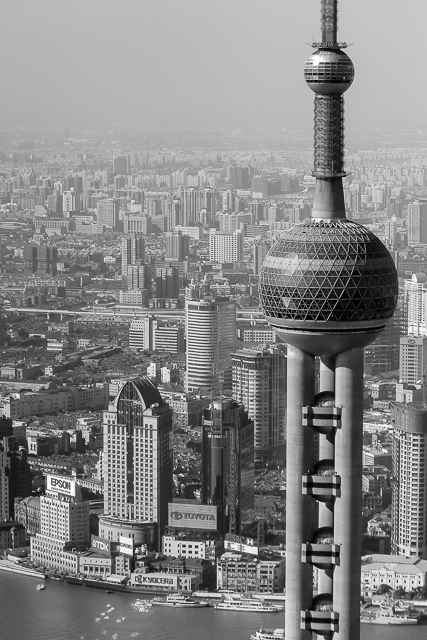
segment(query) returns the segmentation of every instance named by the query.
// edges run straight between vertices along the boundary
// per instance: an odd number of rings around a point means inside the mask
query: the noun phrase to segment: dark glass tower
[[[393,315],[398,293],[397,273],[392,258],[378,238],[364,227],[346,219],[342,182],[344,175],[344,93],[352,84],[354,73],[353,63],[342,50],[346,45],[337,41],[337,0],[322,0],[322,40],[305,65],[305,80],[315,94],[315,125],[314,174],[316,181],[312,216],[283,235],[267,254],[260,274],[260,297],[265,316],[288,347],[287,418],[287,468],[286,595],[285,640],[311,640],[313,632],[335,640],[360,640],[359,610],[362,500],[361,483],[362,466],[363,384],[364,348],[376,338]],[[320,358],[320,393],[315,394],[315,357]],[[313,565],[319,569],[319,595],[313,598]],[[315,457],[315,434],[319,434],[318,456]]]
[[[254,423],[249,418],[244,406],[231,399],[223,399],[219,398],[204,410],[202,434],[202,489],[201,493],[202,503],[217,506],[219,527],[222,533],[241,534],[245,525],[252,521],[254,504]]]

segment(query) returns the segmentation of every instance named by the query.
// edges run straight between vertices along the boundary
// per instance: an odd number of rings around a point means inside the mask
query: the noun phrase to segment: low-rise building
[[[419,558],[408,558],[398,555],[371,554],[371,555],[362,557],[361,578],[361,595],[365,596],[370,596],[376,592],[382,585],[386,585],[394,590],[401,588],[408,592],[418,588],[424,587],[426,583],[427,567],[427,561]]]
[[[92,386],[78,386],[62,387],[55,389],[44,389],[37,392],[21,391],[2,399],[0,403],[0,415],[9,418],[16,420],[26,417],[82,410],[102,410],[108,408],[108,383]]]
[[[16,521],[23,525],[28,535],[35,535],[36,533],[40,533],[40,497],[32,496],[23,499],[19,498],[15,499],[14,510],[14,517]]]
[[[0,522],[0,550],[10,549],[24,547],[26,544],[26,532],[24,526],[20,522],[14,521],[10,521],[6,522]]]
[[[286,561],[283,557],[264,559],[260,557],[240,553],[232,551],[227,551],[217,561],[217,588],[242,593],[251,592],[272,593],[278,593],[283,592],[285,581],[285,565]]]
[[[162,551],[167,556],[173,556],[183,558],[191,558],[203,560],[209,560],[214,562],[223,549],[223,544],[222,540],[218,540],[198,539],[190,534],[181,536],[169,535],[163,536],[162,543]]]

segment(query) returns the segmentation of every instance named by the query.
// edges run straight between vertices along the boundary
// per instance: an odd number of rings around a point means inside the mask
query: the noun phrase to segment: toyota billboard
[[[217,507],[208,505],[169,503],[168,508],[168,526],[173,527],[208,530],[217,530]]]

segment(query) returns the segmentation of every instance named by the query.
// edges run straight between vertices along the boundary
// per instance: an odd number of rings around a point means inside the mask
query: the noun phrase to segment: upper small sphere
[[[354,79],[354,67],[350,58],[341,49],[319,49],[310,56],[305,65],[304,70],[304,77],[309,87],[316,93],[327,95],[336,95],[343,94],[351,85]]]

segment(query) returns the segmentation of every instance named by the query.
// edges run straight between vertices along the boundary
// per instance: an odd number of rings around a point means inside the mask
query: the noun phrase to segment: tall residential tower
[[[314,202],[311,216],[282,235],[266,256],[260,275],[260,296],[265,317],[288,345],[287,410],[287,471],[286,600],[285,629],[286,640],[311,640],[313,632],[340,640],[360,640],[360,579],[361,557],[363,384],[364,348],[382,331],[393,314],[397,299],[398,285],[396,270],[389,252],[373,233],[346,218],[342,180],[344,175],[344,93],[352,84],[355,68],[337,38],[337,0],[322,0],[322,39],[305,65],[305,80],[315,94]],[[320,391],[315,390],[315,357],[320,358]],[[313,596],[313,566],[319,568],[318,595]],[[318,456],[315,457],[315,433],[319,435]]]
[[[186,356],[187,390],[227,388],[231,390],[231,354],[236,350],[236,303],[226,297],[214,297],[209,294],[193,299],[192,295],[200,295],[202,288],[192,285],[186,289],[186,331],[187,343]]]

